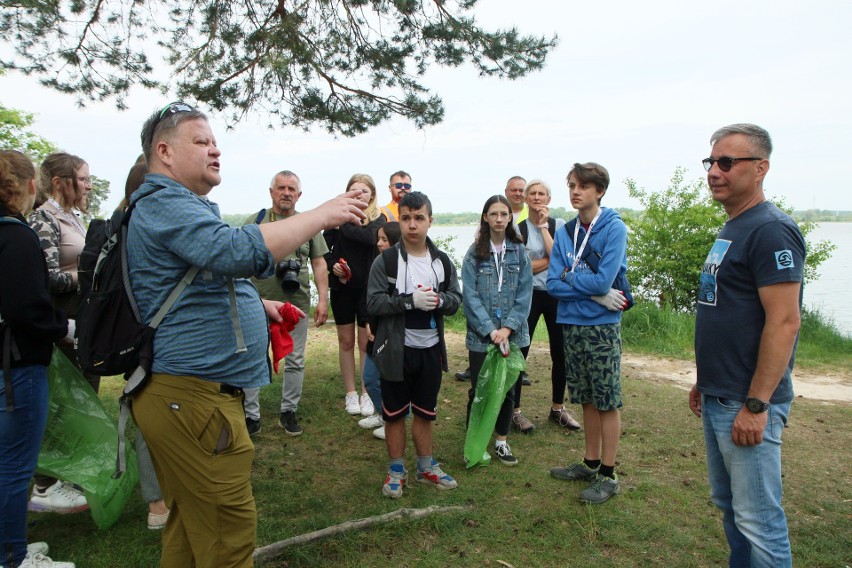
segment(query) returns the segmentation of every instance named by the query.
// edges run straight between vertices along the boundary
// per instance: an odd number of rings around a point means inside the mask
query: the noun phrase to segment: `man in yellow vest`
[[[404,171],[400,170],[390,176],[389,190],[391,194],[391,201],[386,205],[381,207],[380,211],[386,217],[387,221],[398,221],[398,205],[403,196],[412,190],[411,175]]]
[[[525,201],[525,193],[526,179],[520,176],[513,176],[508,180],[504,191],[512,209],[514,226],[516,227],[528,217],[528,207]]]

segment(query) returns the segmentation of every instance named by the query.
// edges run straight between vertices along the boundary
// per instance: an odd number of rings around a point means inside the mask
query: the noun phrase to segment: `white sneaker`
[[[375,409],[373,404],[368,394],[366,393],[362,393],[360,399],[360,412],[362,416],[369,417],[375,414]]]
[[[53,485],[41,491],[37,486],[34,486],[31,498],[28,504],[28,510],[35,512],[51,512],[63,514],[83,511],[89,508],[84,495],[70,484],[58,480]]]
[[[384,422],[382,416],[378,414],[374,414],[370,416],[359,421],[358,424],[361,428],[368,429],[374,429],[383,426]]]
[[[45,542],[36,542],[27,544],[27,554],[32,555],[38,554],[45,555],[49,554],[49,545]]]
[[[361,413],[361,409],[357,393],[354,392],[346,394],[345,399],[345,408],[347,413],[351,415],[358,415]]]
[[[384,425],[380,427],[373,431],[373,436],[378,439],[384,440],[386,439],[385,434],[385,427]]]
[[[28,554],[19,566],[19,568],[75,568],[75,564],[70,562],[62,562],[54,561],[50,558],[41,554]]]

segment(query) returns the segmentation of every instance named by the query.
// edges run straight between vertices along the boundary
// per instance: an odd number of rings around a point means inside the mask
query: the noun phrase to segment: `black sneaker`
[[[285,411],[280,414],[279,424],[285,431],[285,433],[291,436],[300,436],[303,432],[302,428],[297,422],[294,411]]]
[[[524,371],[522,371],[519,376],[519,380],[520,380],[523,386],[531,386],[531,381],[528,377],[527,373]]]
[[[508,466],[513,466],[517,465],[518,461],[516,457],[512,453],[511,449],[508,444],[504,444],[496,447],[495,453],[496,457],[500,460],[500,462]]]
[[[255,419],[246,417],[245,422],[246,420],[246,426],[250,437],[254,437],[257,434],[261,432],[261,424],[259,419]]]

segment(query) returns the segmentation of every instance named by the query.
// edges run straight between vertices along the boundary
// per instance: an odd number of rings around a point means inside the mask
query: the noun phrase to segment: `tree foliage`
[[[480,75],[516,79],[541,68],[558,38],[523,35],[514,27],[490,32],[478,26],[472,13],[478,0],[305,0],[216,0],[163,2],[148,0],[84,0],[29,2],[0,0],[0,37],[14,47],[14,54],[0,61],[1,66],[37,76],[44,85],[76,96],[80,104],[110,99],[123,109],[126,95],[134,84],[173,92],[182,98],[204,102],[216,111],[228,111],[225,118],[231,126],[251,111],[260,111],[284,124],[307,128],[316,123],[330,132],[353,136],[395,115],[402,115],[420,127],[441,122],[444,112],[442,100],[421,83],[430,65],[457,67],[470,62]],[[155,69],[154,60],[162,57],[168,70]]]
[[[722,206],[714,201],[703,177],[690,183],[685,181],[683,168],[677,167],[666,190],[651,192],[639,188],[631,178],[626,180],[629,195],[641,202],[645,209],[640,216],[625,218],[630,230],[628,252],[629,261],[628,277],[640,298],[679,311],[693,311],[697,302],[700,270],[717,235],[727,218]],[[809,222],[800,222],[799,227],[806,239],[807,253],[804,271],[805,283],[815,280],[818,276],[818,267],[829,257],[836,246],[826,241],[809,242],[806,238],[816,225]],[[775,199],[775,204],[788,213],[792,212],[782,201]]]
[[[0,102],[0,150],[14,149],[27,154],[37,165],[50,153],[57,150],[53,143],[31,131],[34,120],[34,115],[15,109],[7,108]]]
[[[16,109],[7,108],[0,102],[0,150],[17,150],[27,154],[37,167],[50,153],[59,151],[54,143],[40,136],[31,130],[35,120],[35,115]],[[92,188],[88,195],[89,211],[83,216],[87,222],[100,215],[100,205],[109,193],[109,181],[92,175]]]
[[[713,201],[705,183],[700,179],[688,184],[684,179],[685,169],[677,167],[666,190],[651,192],[639,188],[631,178],[626,180],[629,195],[641,202],[646,211],[639,217],[628,221],[630,230],[628,250],[629,264],[628,278],[642,299],[680,311],[693,310],[697,299],[700,271],[709,250],[726,218],[721,206]]]

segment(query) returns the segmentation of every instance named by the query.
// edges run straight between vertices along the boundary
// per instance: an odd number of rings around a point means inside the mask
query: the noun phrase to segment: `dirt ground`
[[[622,358],[622,371],[625,376],[635,379],[671,384],[688,391],[697,379],[694,361],[669,359],[642,355],[625,352]],[[852,377],[845,376],[838,372],[816,373],[795,368],[793,378],[796,397],[831,402],[852,403]],[[447,334],[450,353],[464,351],[464,337],[460,334]],[[531,348],[530,354],[540,354],[537,358],[548,357],[547,347],[535,345]],[[456,372],[453,368],[451,355],[451,372]]]

